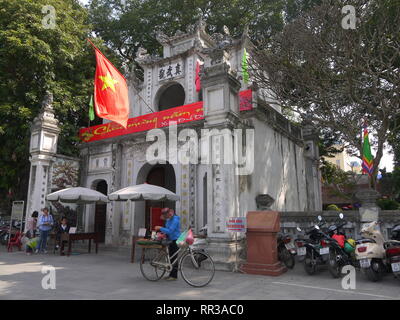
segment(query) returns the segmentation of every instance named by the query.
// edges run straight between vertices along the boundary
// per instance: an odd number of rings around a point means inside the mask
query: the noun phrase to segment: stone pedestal
[[[277,234],[280,230],[279,213],[274,211],[257,211],[247,213],[247,262],[239,268],[243,273],[252,274],[274,276],[279,276],[288,270],[282,265],[278,259],[277,246]]]
[[[236,256],[236,248],[237,248],[238,262],[239,266],[244,261],[240,261],[241,254],[244,249],[243,245],[243,241],[239,241],[237,246],[234,240],[230,239],[222,238],[207,238],[207,244],[203,247],[212,258],[214,262],[216,270],[223,271],[231,271],[235,270]]]
[[[379,219],[380,208],[376,205],[376,201],[380,195],[378,192],[372,189],[364,189],[366,190],[361,190],[356,193],[356,198],[360,200],[362,207],[361,206],[359,210],[360,218],[360,222],[367,222],[378,221]]]

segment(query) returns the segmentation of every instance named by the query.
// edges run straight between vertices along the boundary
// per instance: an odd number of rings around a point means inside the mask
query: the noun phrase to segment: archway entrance
[[[175,172],[173,166],[169,164],[159,164],[152,166],[150,164],[146,164],[141,169],[138,176],[137,184],[146,183],[163,187],[173,192],[176,192],[176,181]],[[155,225],[163,225],[164,221],[160,220],[161,210],[162,208],[167,207],[171,208],[175,210],[175,202],[171,201],[145,201],[144,205],[139,202],[136,205],[136,212],[144,212],[144,221],[140,219],[144,225],[145,228],[150,231]]]
[[[159,95],[158,104],[158,110],[160,111],[180,106],[184,105],[185,99],[185,92],[183,86],[178,83],[173,83],[161,89],[160,90],[158,94]]]
[[[105,204],[96,204],[95,207],[94,231],[95,232],[99,233],[99,240],[100,244],[105,242],[106,224],[106,219],[107,205]],[[95,190],[107,195],[108,191],[108,186],[106,181],[104,180],[100,180],[95,186]]]

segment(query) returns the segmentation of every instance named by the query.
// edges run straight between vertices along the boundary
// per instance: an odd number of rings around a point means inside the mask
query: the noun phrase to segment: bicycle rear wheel
[[[180,262],[180,271],[183,279],[190,285],[194,287],[203,287],[210,283],[214,276],[215,272],[215,268],[214,263],[211,257],[206,253],[202,251],[193,251],[191,252],[187,252],[182,258]]]
[[[167,255],[165,251],[157,248],[147,248],[142,250],[142,256],[140,262],[140,269],[142,274],[147,280],[152,281],[157,281],[163,277],[166,272],[166,267],[168,263],[168,259]]]

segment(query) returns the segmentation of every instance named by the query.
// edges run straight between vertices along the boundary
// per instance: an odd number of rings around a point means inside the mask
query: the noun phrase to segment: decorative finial
[[[52,108],[53,100],[53,95],[50,91],[46,90],[46,92],[42,102],[42,108],[44,109],[48,108]]]
[[[230,36],[230,32],[228,27],[225,25],[224,24],[223,29],[224,33],[228,36]]]

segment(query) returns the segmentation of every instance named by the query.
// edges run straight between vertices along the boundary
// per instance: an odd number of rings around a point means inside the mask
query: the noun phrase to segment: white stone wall
[[[268,194],[274,198],[276,202],[272,205],[271,209],[279,211],[301,211],[305,209],[306,205],[306,196],[303,149],[287,138],[274,130],[260,121],[255,119],[254,121],[255,129],[255,163],[253,175],[241,177],[239,185],[240,191],[240,215],[243,216],[249,211],[256,210],[256,206],[255,197],[259,194]]]

